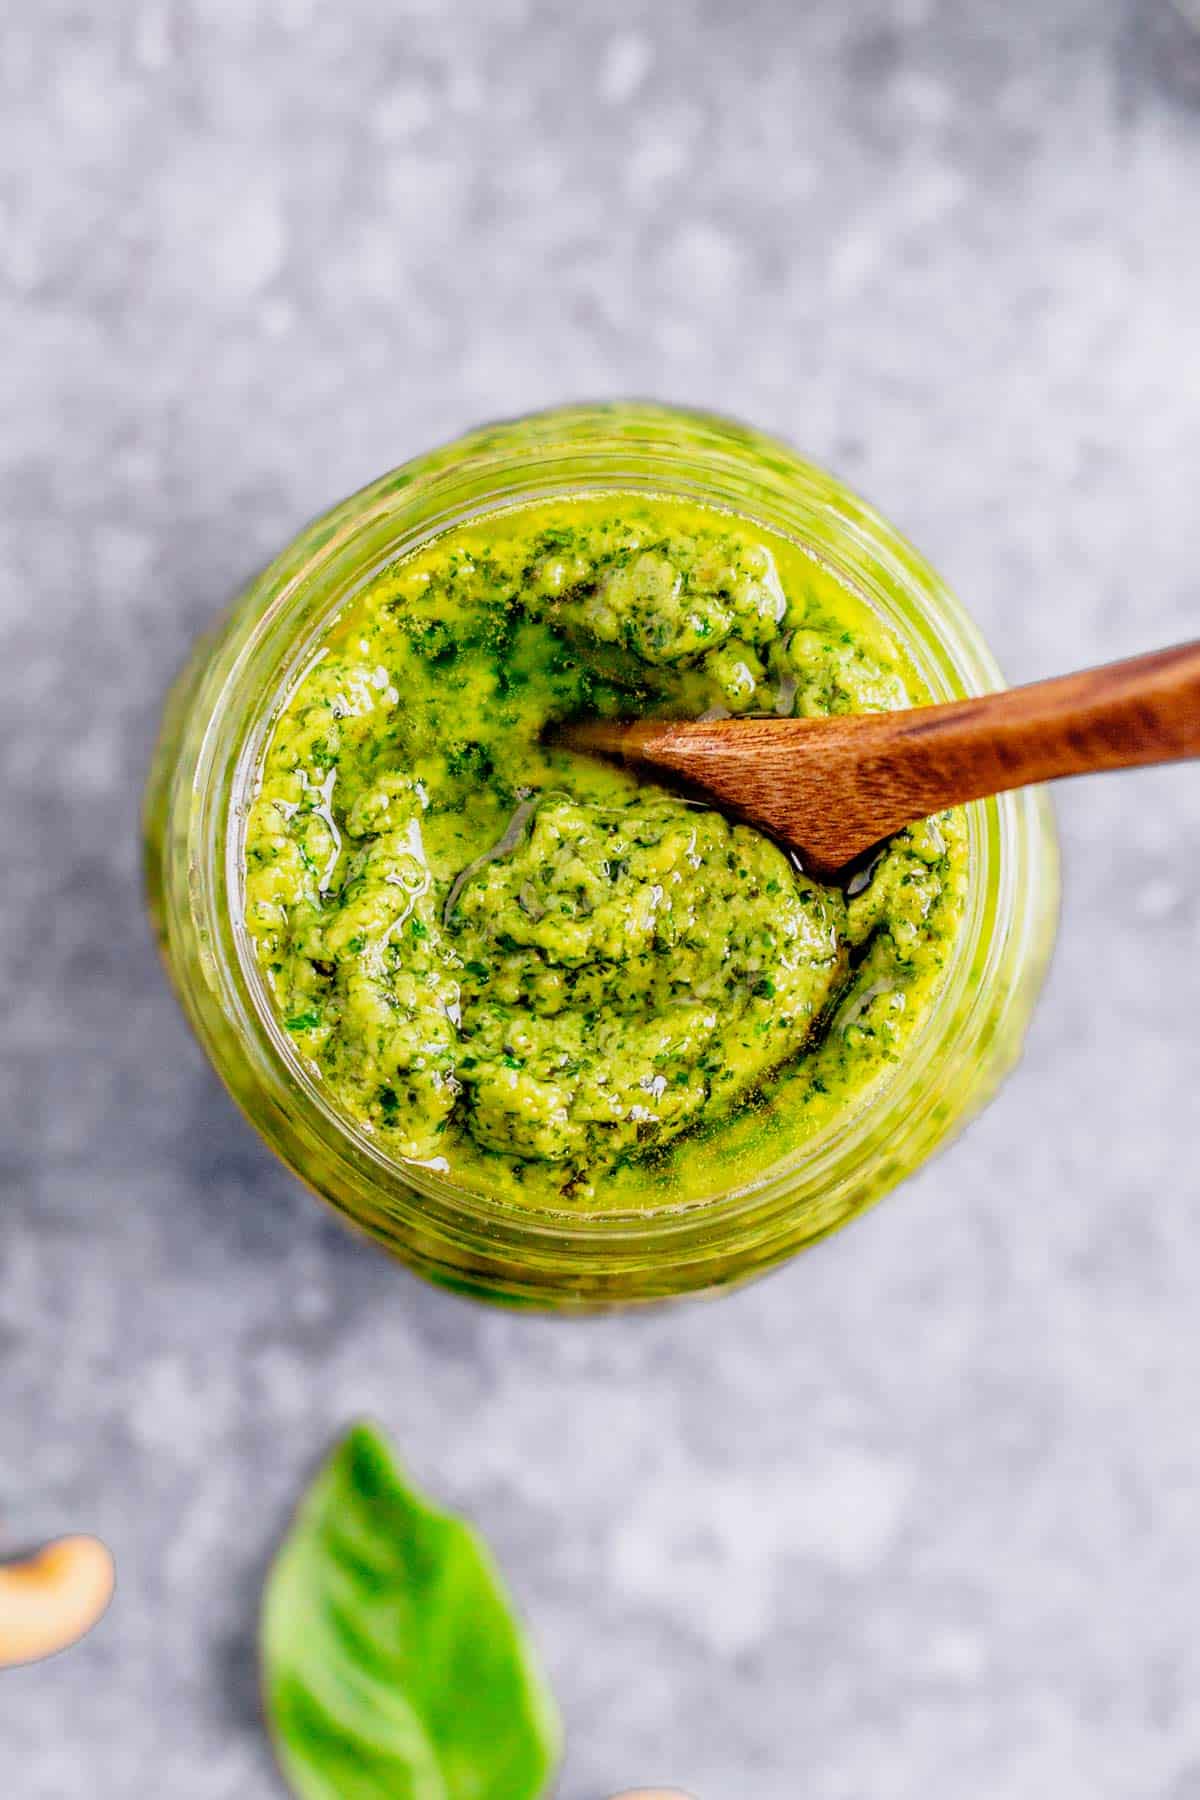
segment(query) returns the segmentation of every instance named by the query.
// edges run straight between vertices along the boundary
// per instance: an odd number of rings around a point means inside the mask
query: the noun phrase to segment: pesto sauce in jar
[[[872,610],[797,547],[748,521],[672,499],[611,494],[510,509],[449,533],[379,571],[347,604],[285,702],[265,752],[245,838],[245,921],[281,1022],[335,1107],[394,1159],[420,1161],[468,1187],[529,1206],[621,1209],[683,1202],[752,1177],[857,1104],[904,1054],[938,990],[963,916],[967,862],[964,821],[952,812],[896,835],[868,875],[843,891],[812,882],[771,839],[710,809],[540,740],[547,724],[580,714],[698,716],[710,711],[817,715],[902,707],[929,696]]]

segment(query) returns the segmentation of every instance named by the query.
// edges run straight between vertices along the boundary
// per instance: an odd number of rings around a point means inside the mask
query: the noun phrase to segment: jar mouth
[[[520,509],[536,500],[625,494],[689,500],[783,535],[870,607],[900,643],[935,700],[962,698],[1000,685],[999,671],[968,617],[932,571],[862,502],[778,443],[726,421],[657,406],[566,408],[486,429],[387,475],[318,522],[259,580],[274,592],[224,684],[219,710],[250,718],[235,754],[218,854],[234,954],[219,970],[223,1002],[241,1035],[256,1042],[262,1074],[281,1108],[301,1095],[314,1132],[334,1160],[345,1160],[398,1210],[412,1210],[414,1191],[423,1217],[446,1228],[495,1229],[511,1240],[628,1242],[695,1232],[698,1221],[725,1223],[833,1198],[854,1166],[877,1152],[880,1134],[905,1137],[937,1103],[933,1067],[971,1054],[996,1006],[996,975],[1018,913],[1016,845],[1029,796],[1011,795],[966,807],[968,870],[965,910],[946,972],[900,1066],[790,1153],[745,1178],[684,1199],[619,1208],[528,1207],[454,1180],[425,1164],[395,1158],[337,1109],[282,1027],[244,922],[245,820],[271,730],[332,621],[385,564],[471,519]]]

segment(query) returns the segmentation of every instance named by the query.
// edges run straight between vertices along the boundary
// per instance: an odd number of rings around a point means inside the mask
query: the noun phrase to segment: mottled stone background
[[[428,1290],[346,1235],[269,1157],[226,1100],[180,1021],[150,949],[138,887],[137,798],[164,683],[237,580],[330,499],[475,420],[576,396],[646,393],[727,409],[785,434],[865,490],[927,550],[973,607],[1014,678],[1196,635],[1200,596],[1200,63],[1171,5],[1093,0],[480,0],[26,1],[0,26],[0,372],[3,1198],[0,1220],[0,1505],[4,1543],[90,1526],[116,1549],[120,1596],[90,1642],[49,1665],[0,1675],[0,1792],[14,1800],[265,1800],[280,1792],[256,1716],[253,1640],[258,1584],[290,1503],[327,1442],[355,1414],[377,1414],[423,1481],[487,1530],[543,1646],[570,1726],[561,1800],[593,1800],[632,1779],[673,1778],[708,1800],[1195,1799],[1200,1795],[1200,1041],[1200,789],[1194,769],[1084,782],[1060,792],[1067,886],[1060,951],[1023,1067],[985,1119],[898,1197],[768,1283],[714,1305],[584,1324],[498,1315]]]

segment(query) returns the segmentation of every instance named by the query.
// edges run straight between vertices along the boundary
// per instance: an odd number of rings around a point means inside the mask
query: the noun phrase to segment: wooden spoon
[[[751,718],[708,721],[574,721],[557,729],[554,740],[578,751],[608,755],[656,774],[671,774],[797,850],[805,870],[819,879],[835,879],[899,828],[950,806],[1055,778],[1200,756],[1200,646],[1197,642],[1083,672],[969,700],[900,711],[819,718]]]

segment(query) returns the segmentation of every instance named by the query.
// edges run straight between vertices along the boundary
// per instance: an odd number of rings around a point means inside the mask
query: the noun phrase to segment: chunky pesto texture
[[[772,1162],[868,1092],[905,1051],[941,980],[962,916],[966,855],[962,820],[952,813],[897,835],[872,869],[844,892],[812,882],[772,840],[703,806],[542,742],[546,725],[577,714],[832,713],[910,705],[925,695],[873,613],[794,546],[742,521],[683,503],[615,495],[498,513],[382,570],[349,603],[290,694],[271,736],[246,831],[246,922],[284,1027],[339,1109],[391,1153],[526,1204],[623,1206],[690,1198]]]

